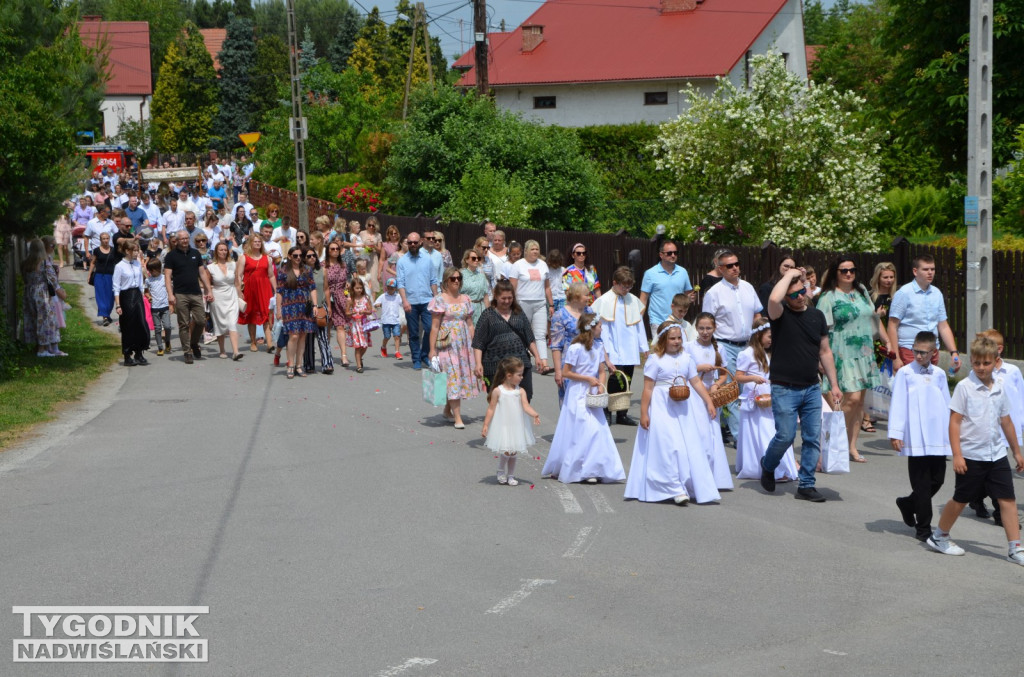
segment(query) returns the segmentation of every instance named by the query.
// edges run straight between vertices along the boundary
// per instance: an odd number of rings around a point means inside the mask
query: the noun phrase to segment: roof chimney
[[[531,52],[543,41],[543,25],[529,24],[522,25],[522,52],[526,53]]]
[[[685,12],[694,10],[700,2],[700,0],[661,0],[661,13],[664,14],[668,13]]]

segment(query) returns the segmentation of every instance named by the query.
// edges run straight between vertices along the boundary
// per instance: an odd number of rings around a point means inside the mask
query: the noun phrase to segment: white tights
[[[507,471],[507,475],[511,477],[514,474],[517,457],[515,454],[510,454],[507,453],[499,455],[498,470],[497,468],[499,474],[505,474]]]

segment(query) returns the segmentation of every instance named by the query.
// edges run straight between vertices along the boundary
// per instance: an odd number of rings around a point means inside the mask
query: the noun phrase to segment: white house
[[[750,56],[774,49],[784,55],[788,69],[806,79],[807,71],[801,0],[548,0],[515,31],[488,34],[488,82],[498,106],[550,124],[578,126],[640,122],[660,123],[677,117],[688,104],[680,91],[689,82],[707,93],[714,89],[714,77],[723,76],[742,86],[748,79]],[[470,88],[476,85],[473,48],[452,65],[464,73],[457,85]]]
[[[149,24],[145,21],[119,22],[107,22],[96,16],[86,16],[78,25],[80,36],[85,46],[102,49],[106,52],[108,77],[104,99],[101,105],[103,120],[102,136],[111,139],[118,134],[122,122],[129,120],[149,120],[153,89],[152,85]]]

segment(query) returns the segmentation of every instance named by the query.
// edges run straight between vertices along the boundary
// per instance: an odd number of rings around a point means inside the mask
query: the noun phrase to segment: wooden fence
[[[966,352],[966,307],[965,250],[913,244],[899,237],[888,252],[850,254],[859,269],[858,277],[866,286],[877,263],[892,262],[897,270],[897,282],[902,285],[912,280],[912,261],[920,254],[932,254],[936,263],[935,285],[944,293],[950,323],[961,351]],[[658,262],[658,238],[628,237],[623,230],[616,234],[585,232],[504,228],[508,242],[535,239],[544,253],[556,248],[565,256],[576,243],[584,244],[606,291],[615,266],[630,265],[634,270],[638,291],[643,272]],[[1005,335],[1005,356],[1024,360],[1024,252],[996,251],[992,260],[994,286],[991,313],[995,326]],[[783,249],[769,242],[761,246],[741,246],[729,247],[739,256],[743,278],[757,286],[772,276],[785,256],[791,256],[801,265],[811,265],[817,270],[818,280],[840,252]],[[441,230],[455,261],[482,233],[482,223],[453,222],[441,225],[435,217],[412,217],[377,214],[383,230],[394,224],[404,234],[414,231]],[[688,272],[695,285],[710,268],[712,258],[719,245],[690,243],[681,245],[678,261]],[[252,181],[248,197],[253,204],[261,206],[274,202],[296,223],[297,197],[294,192]],[[308,199],[310,221],[322,214],[364,221],[371,213],[342,210],[335,204],[324,200]]]

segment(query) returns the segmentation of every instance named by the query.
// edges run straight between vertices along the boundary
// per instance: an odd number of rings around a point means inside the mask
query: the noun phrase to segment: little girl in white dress
[[[696,339],[686,343],[684,348],[696,364],[697,372],[709,394],[725,384],[728,371],[715,369],[724,365],[724,358],[713,336],[717,325],[713,313],[702,312],[696,317],[695,326]],[[709,419],[708,424],[703,431],[705,448],[719,490],[730,490],[734,488],[732,473],[725,450],[719,420]]]
[[[598,393],[604,391],[606,355],[602,345],[595,341],[601,337],[602,325],[596,314],[584,312],[576,324],[579,333],[567,350],[562,360],[564,376],[566,380],[565,395],[550,452],[541,474],[566,483],[585,481],[589,483],[622,481],[626,477],[619,453],[602,408],[587,407],[586,401],[588,392]]]
[[[539,414],[530,406],[524,391],[519,388],[524,372],[524,364],[519,358],[509,357],[500,361],[495,373],[492,389],[488,397],[489,403],[482,430],[486,446],[499,455],[497,474],[497,483],[515,486],[519,484],[513,475],[518,454],[527,452],[529,446],[535,442],[529,418],[533,419],[533,424],[540,424]]]
[[[770,397],[771,388],[768,380],[772,338],[769,320],[762,319],[756,322],[747,348],[738,354],[736,364],[736,380],[741,383],[740,406],[740,425],[737,443],[736,468],[738,478],[759,479],[762,471],[760,462],[776,432],[773,412],[770,406],[762,407],[757,404],[757,397]],[[793,447],[789,446],[775,472],[776,481],[789,481],[798,479]]]

